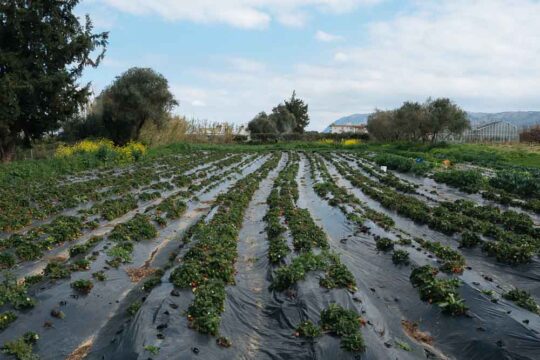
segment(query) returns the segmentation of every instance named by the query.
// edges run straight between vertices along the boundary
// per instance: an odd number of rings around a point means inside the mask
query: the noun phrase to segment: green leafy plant
[[[144,350],[148,352],[152,355],[158,355],[160,351],[160,348],[156,346],[152,345],[146,345],[144,348]]]
[[[33,346],[39,338],[38,334],[32,332],[28,332],[19,338],[19,339],[5,343],[2,348],[3,353],[13,356],[18,360],[38,360],[39,356],[33,353]]]
[[[309,320],[306,321],[301,323],[296,329],[296,335],[301,337],[310,338],[316,338],[322,335],[322,331],[320,327],[314,324]]]
[[[507,292],[502,295],[505,299],[515,302],[519,306],[536,314],[540,314],[540,306],[536,302],[532,296],[526,291],[515,288]]]
[[[345,309],[339,305],[335,304],[330,304],[328,308],[324,309],[321,313],[321,326],[323,330],[331,332],[341,337],[341,347],[348,351],[359,352],[365,350],[365,345],[361,334],[359,330],[360,325],[362,322],[362,318],[354,311]]]
[[[0,330],[4,330],[5,329],[13,322],[17,319],[17,317],[14,312],[9,311],[5,311],[7,312],[0,313]]]
[[[387,238],[376,238],[376,246],[377,250],[384,251],[389,251],[393,249],[394,247],[394,243],[391,239]]]
[[[392,259],[393,263],[397,265],[400,264],[406,265],[409,264],[409,254],[407,251],[403,250],[394,250],[393,254],[392,255]]]
[[[90,292],[94,286],[94,284],[89,280],[84,279],[80,279],[75,281],[71,283],[71,287],[77,291],[81,293],[86,294],[90,293]]]

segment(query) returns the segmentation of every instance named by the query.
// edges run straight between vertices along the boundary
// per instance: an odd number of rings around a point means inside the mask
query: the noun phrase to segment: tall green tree
[[[285,101],[285,106],[290,113],[295,116],[296,125],[294,129],[294,133],[303,133],[305,129],[308,125],[310,120],[308,112],[308,104],[304,103],[304,101],[296,97],[296,93],[294,90],[290,99]]]
[[[466,114],[467,113],[450,100],[446,98],[441,98],[434,100],[428,99],[423,105],[415,102],[405,102],[400,108],[389,111],[381,111],[377,110],[368,117],[367,127],[370,135],[379,140],[388,141],[402,140],[413,141],[429,141],[433,142],[443,139],[450,134],[459,134],[471,126]]]
[[[434,100],[428,100],[426,105],[429,116],[429,126],[431,134],[431,143],[435,142],[440,134],[444,133],[451,134],[458,134],[470,127],[470,121],[468,120],[466,112],[454,103],[449,98],[441,98]]]
[[[297,129],[297,124],[296,117],[288,109],[285,105],[281,104],[272,110],[272,112],[269,116],[270,121],[275,124],[278,133],[283,134],[289,134],[295,132],[295,129]]]
[[[164,76],[149,68],[139,68],[135,67],[128,70],[116,79],[113,84],[104,90],[96,100],[92,116],[99,117],[106,131],[106,135],[116,143],[121,145],[133,139],[139,139],[141,130],[146,122],[152,121],[160,128],[169,118],[169,113],[178,103],[169,89],[168,82]]]
[[[261,112],[252,119],[248,124],[248,129],[251,134],[261,134],[272,135],[278,133],[275,122],[273,122],[265,112]]]
[[[32,142],[47,133],[58,129],[62,122],[75,115],[87,101],[90,93],[90,84],[80,86],[77,82],[86,66],[97,67],[104,55],[109,33],[93,33],[92,22],[87,15],[83,21],[74,15],[74,9],[80,0],[0,0],[0,157],[2,161],[9,161],[17,145],[31,146]]]

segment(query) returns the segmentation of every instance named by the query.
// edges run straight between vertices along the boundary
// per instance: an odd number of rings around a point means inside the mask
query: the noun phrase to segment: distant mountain
[[[331,124],[342,125],[350,124],[354,125],[365,124],[367,123],[367,119],[370,114],[354,114],[349,116],[343,117],[335,121]],[[325,133],[329,133],[330,131],[330,126],[328,126],[323,132]]]
[[[528,127],[536,124],[540,124],[540,111],[520,111],[516,112],[485,113],[475,112],[469,112],[467,113],[473,126],[490,122],[503,120],[515,125],[519,128]],[[354,125],[365,124],[367,123],[367,119],[370,114],[354,114],[349,116],[343,117],[333,122],[332,124],[341,125],[350,124]],[[323,132],[327,133],[331,130],[329,125]]]

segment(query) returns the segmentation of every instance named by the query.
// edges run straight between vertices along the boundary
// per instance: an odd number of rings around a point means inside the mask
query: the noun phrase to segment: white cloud
[[[323,12],[345,12],[350,11],[361,5],[372,5],[384,0],[194,0],[92,0],[126,12],[138,15],[156,14],[168,20],[184,20],[202,23],[222,23],[237,27],[250,29],[265,28],[275,18],[281,23],[288,26],[303,26],[307,17],[306,12],[310,7]]]
[[[315,39],[322,42],[334,42],[343,40],[343,37],[325,32],[321,30],[318,30],[315,35]]]
[[[197,107],[205,107],[206,105],[204,101],[198,100],[193,100],[191,103],[192,106]]]
[[[232,68],[235,70],[247,72],[261,72],[266,70],[266,64],[261,62],[250,59],[237,57],[227,59]]]
[[[197,80],[198,88],[173,87],[174,91],[181,103],[179,110],[189,116],[245,123],[262,110],[268,111],[291,93],[293,89],[310,104],[311,128],[320,130],[339,116],[372,111],[375,107],[384,108],[394,107],[406,100],[422,101],[429,97],[449,96],[469,111],[540,110],[538,95],[540,91],[540,40],[540,2],[535,0],[427,0],[414,2],[415,8],[382,21],[373,22],[364,27],[365,36],[354,45],[352,37],[347,39],[351,46],[343,46],[334,54],[304,57],[306,63],[281,66],[279,72],[274,70],[271,65],[244,58],[229,58],[225,66],[186,69]],[[291,0],[297,10],[311,4],[323,11],[348,11],[348,6],[357,6],[360,2],[340,0],[330,1]],[[252,1],[222,1],[213,3],[215,7],[222,8],[223,3],[259,10],[264,14],[272,14],[266,0]],[[145,1],[149,8],[158,9],[156,3],[164,4],[165,0]],[[276,0],[272,11],[285,6],[288,1]],[[125,1],[126,6],[140,4],[142,0]],[[198,7],[201,1],[187,3],[192,10]],[[111,2],[125,2],[121,0],[106,0]],[[169,78],[171,84],[179,80]],[[217,12],[208,10],[208,16]]]
[[[346,53],[341,52],[337,52],[334,56],[334,60],[338,62],[345,62],[349,60],[349,58]]]
[[[531,0],[464,0],[418,2],[413,12],[401,14],[389,20],[369,24],[366,35],[367,41],[354,47],[343,48],[330,59],[317,59],[312,63],[299,64],[284,72],[274,73],[269,69],[263,69],[258,72],[238,71],[203,71],[199,75],[212,87],[229,90],[227,96],[211,95],[216,107],[209,106],[205,116],[220,119],[221,113],[229,120],[245,122],[262,109],[267,111],[294,90],[309,102],[313,129],[322,129],[338,116],[359,112],[370,112],[376,107],[385,108],[395,107],[405,100],[423,101],[430,96],[436,97],[443,96],[452,98],[469,111],[540,110],[538,95],[540,91],[540,40],[540,2]]]

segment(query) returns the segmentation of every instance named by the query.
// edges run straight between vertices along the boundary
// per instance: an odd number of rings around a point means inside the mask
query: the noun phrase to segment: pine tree
[[[86,103],[90,92],[90,84],[80,87],[77,81],[82,75],[83,69],[88,66],[96,67],[103,58],[109,33],[94,34],[92,22],[87,15],[82,25],[79,18],[74,15],[74,9],[80,0],[0,0],[0,158],[4,161],[9,161],[17,145],[31,146],[32,142],[47,133],[58,129],[63,121],[67,120],[79,111],[81,106]],[[100,48],[101,52],[93,59],[94,51]]]

